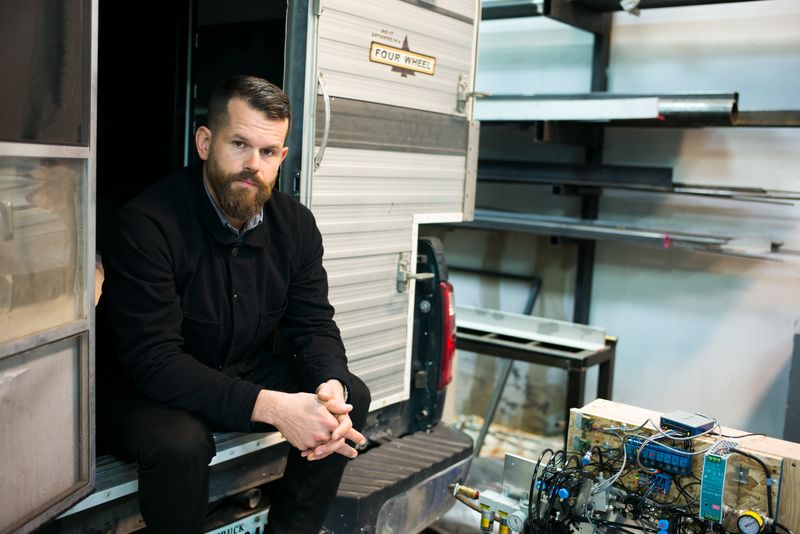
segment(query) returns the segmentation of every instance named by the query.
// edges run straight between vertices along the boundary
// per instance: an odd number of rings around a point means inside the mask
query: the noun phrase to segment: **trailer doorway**
[[[234,74],[249,74],[263,77],[282,87],[286,33],[286,1],[254,2],[243,0],[180,0],[164,3],[151,0],[129,3],[102,0],[99,7],[98,68],[97,227],[98,251],[102,251],[104,232],[122,206],[147,187],[185,165],[199,162],[194,147],[194,130],[205,123],[208,99],[217,81]]]

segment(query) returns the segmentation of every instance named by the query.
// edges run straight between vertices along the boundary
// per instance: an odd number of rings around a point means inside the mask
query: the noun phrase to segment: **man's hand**
[[[292,394],[268,390],[262,390],[258,395],[252,416],[252,420],[266,423],[275,426],[290,444],[302,451],[310,450],[319,445],[328,443],[332,441],[332,433],[341,426],[340,421],[328,409],[326,403],[313,394],[305,393],[296,393]],[[342,402],[337,407],[345,414],[350,411],[353,407]]]
[[[300,454],[310,460],[318,460],[326,457],[335,452],[350,458],[355,458],[358,452],[345,442],[346,439],[359,444],[363,444],[367,441],[362,434],[353,429],[352,422],[349,416],[352,406],[344,402],[344,389],[342,383],[335,379],[331,379],[320,385],[317,389],[317,399],[324,403],[327,410],[337,418],[338,426],[333,431],[329,441],[312,449],[305,450]]]

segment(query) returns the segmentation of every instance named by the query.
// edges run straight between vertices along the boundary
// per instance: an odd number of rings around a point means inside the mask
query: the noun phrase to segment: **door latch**
[[[466,107],[466,104],[469,98],[485,97],[490,96],[490,93],[484,92],[468,92],[469,83],[467,78],[464,74],[460,74],[459,76],[457,88],[457,104],[456,108],[458,113],[463,113]]]
[[[400,253],[397,274],[397,290],[399,294],[407,290],[410,280],[426,280],[434,278],[434,273],[414,273],[410,271],[410,262],[408,253]]]

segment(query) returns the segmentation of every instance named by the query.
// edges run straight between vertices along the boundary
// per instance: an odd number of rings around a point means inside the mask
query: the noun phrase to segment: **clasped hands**
[[[366,443],[364,436],[353,428],[349,414],[353,406],[344,402],[344,387],[338,380],[333,379],[325,382],[317,388],[316,394],[302,393],[286,393],[262,389],[256,402],[253,414],[253,421],[261,421],[275,426],[283,435],[289,443],[301,451],[301,455],[311,461],[321,459],[335,453],[354,459],[359,453],[344,440],[360,444]]]

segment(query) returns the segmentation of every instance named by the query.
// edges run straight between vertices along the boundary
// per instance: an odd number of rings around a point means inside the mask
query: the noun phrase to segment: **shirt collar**
[[[202,180],[204,189],[222,225],[241,239],[249,231],[261,224],[263,220],[263,207],[256,214],[246,221],[241,232],[234,226],[230,224],[230,223],[213,198],[206,185],[205,179]]]

